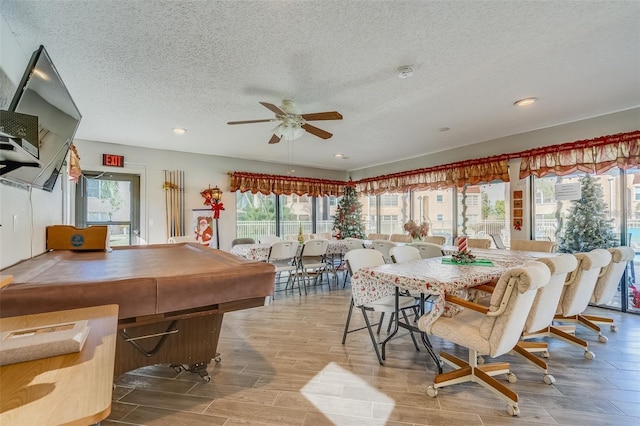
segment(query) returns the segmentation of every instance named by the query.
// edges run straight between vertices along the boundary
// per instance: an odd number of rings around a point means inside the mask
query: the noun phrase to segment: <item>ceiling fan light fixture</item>
[[[279,125],[274,128],[273,133],[282,138],[286,140],[293,140],[301,137],[306,131],[298,125],[291,125],[285,122]]]
[[[536,102],[539,99],[536,97],[530,97],[526,98],[520,99],[514,102],[514,105],[519,107],[523,107],[528,106]]]

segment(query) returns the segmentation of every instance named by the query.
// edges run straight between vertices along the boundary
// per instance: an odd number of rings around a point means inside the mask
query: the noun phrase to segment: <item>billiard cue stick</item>
[[[167,239],[171,237],[170,233],[169,224],[169,197],[167,184],[168,172],[167,170],[164,170],[164,183],[163,188],[165,192],[165,222]]]

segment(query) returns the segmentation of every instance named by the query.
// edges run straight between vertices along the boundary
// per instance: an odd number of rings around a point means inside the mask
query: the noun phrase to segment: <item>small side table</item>
[[[98,423],[108,417],[111,411],[118,311],[118,305],[105,305],[93,307],[5,318],[0,319],[0,332],[52,324],[82,320],[89,320],[90,331],[82,351],[58,356],[2,366],[0,370],[0,425],[85,425]]]

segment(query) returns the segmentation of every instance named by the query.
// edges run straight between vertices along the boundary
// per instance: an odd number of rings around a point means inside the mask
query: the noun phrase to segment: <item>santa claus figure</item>
[[[213,235],[213,231],[211,226],[207,217],[198,217],[198,227],[195,229],[196,239],[198,242],[204,245],[209,245]]]

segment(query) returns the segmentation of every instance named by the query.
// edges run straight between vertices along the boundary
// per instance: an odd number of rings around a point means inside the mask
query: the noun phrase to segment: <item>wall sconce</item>
[[[210,189],[211,193],[211,199],[219,202],[221,199],[222,195],[222,191],[216,186],[212,189]]]

